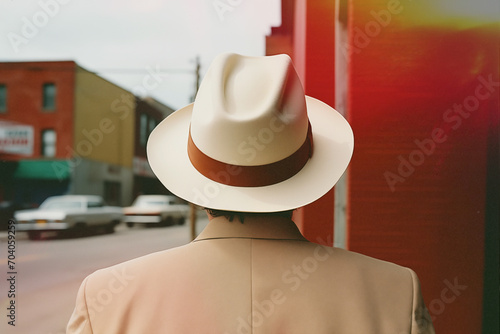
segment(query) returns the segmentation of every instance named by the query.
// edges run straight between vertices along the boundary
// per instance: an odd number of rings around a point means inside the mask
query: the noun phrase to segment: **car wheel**
[[[127,227],[131,228],[134,227],[135,224],[131,222],[128,222],[126,223]]]
[[[29,231],[27,232],[29,240],[41,240],[42,233],[40,232],[42,231]]]
[[[177,224],[180,225],[184,225],[185,223],[185,218],[183,217],[179,217],[181,218],[178,218]]]
[[[87,228],[86,223],[80,222],[81,223],[77,223],[72,229],[72,234],[76,237],[80,237],[84,236],[87,231]]]
[[[115,232],[115,226],[119,223],[115,221],[112,221],[112,222],[105,226],[104,230],[106,234],[111,234]]]
[[[160,226],[162,227],[169,226],[173,225],[173,221],[172,217],[167,217],[161,221],[159,225]]]

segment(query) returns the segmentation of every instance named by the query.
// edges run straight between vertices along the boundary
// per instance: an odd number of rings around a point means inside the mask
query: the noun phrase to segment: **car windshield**
[[[49,201],[45,203],[44,203],[39,207],[46,209],[81,209],[83,204],[79,201],[68,201],[70,200],[64,201],[59,201],[53,200],[55,201]]]

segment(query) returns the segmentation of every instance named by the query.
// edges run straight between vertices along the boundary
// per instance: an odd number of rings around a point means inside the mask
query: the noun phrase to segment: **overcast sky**
[[[157,87],[148,90],[147,94],[175,109],[189,103],[195,87],[195,59],[198,54],[201,60],[201,75],[205,72],[212,59],[221,52],[234,52],[249,55],[263,55],[265,51],[265,35],[270,34],[270,27],[280,25],[280,0],[60,0],[5,0],[0,2],[0,61],[49,60],[73,60],[86,69],[95,72],[122,87],[140,95],[145,91],[141,81],[152,71],[160,75]]]

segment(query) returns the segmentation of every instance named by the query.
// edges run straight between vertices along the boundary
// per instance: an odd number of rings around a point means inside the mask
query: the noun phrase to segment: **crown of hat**
[[[255,166],[273,163],[289,156],[299,149],[304,142],[308,131],[308,121],[304,91],[290,58],[286,55],[279,55],[268,57],[248,57],[232,54],[224,54],[215,59],[206,74],[195,99],[190,128],[192,140],[199,150],[211,158],[225,163],[244,166]]]

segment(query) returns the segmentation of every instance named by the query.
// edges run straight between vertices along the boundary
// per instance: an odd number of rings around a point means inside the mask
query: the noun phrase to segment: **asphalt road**
[[[129,229],[124,226],[117,226],[115,234],[96,234],[76,238],[50,237],[45,240],[29,241],[24,233],[18,231],[16,238],[14,275],[9,274],[7,234],[3,231],[0,237],[0,334],[64,334],[66,325],[73,310],[76,294],[80,284],[87,275],[99,269],[150,253],[182,245],[190,242],[190,230],[188,222],[186,225],[155,228],[144,228],[136,227]],[[9,307],[12,300],[15,300],[15,326],[9,325]],[[198,218],[197,233],[208,223],[206,218]],[[15,292],[15,298],[9,298],[9,290]],[[14,276],[14,281],[7,281]]]

